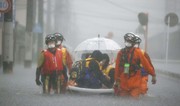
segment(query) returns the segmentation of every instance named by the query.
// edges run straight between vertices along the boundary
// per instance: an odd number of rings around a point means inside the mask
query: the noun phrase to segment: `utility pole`
[[[43,15],[44,11],[43,13],[44,5],[44,0],[38,0],[38,24],[40,28],[40,31],[38,33],[38,55],[43,48],[44,41],[43,43],[44,40],[43,33]]]
[[[46,16],[45,15],[46,19],[45,24],[46,24],[46,28],[45,32],[48,34],[53,32],[56,26],[55,25],[55,20],[56,22],[55,17],[56,17],[55,14],[54,9],[55,11],[55,1],[53,0],[49,1],[51,0],[46,0],[45,6]],[[61,2],[60,0],[59,2]]]
[[[145,38],[145,50],[147,53],[148,43],[148,21],[147,24],[145,26],[145,36],[144,34]],[[146,14],[148,18],[148,13],[146,13]]]
[[[0,13],[0,69],[2,66],[2,32],[4,19],[4,14],[2,13]]]
[[[148,41],[148,13],[147,13],[142,12],[138,14],[138,19],[140,24],[143,29],[145,28],[145,30],[143,34],[145,39],[145,44],[144,48],[147,53]],[[141,33],[142,33],[142,32],[141,31]]]
[[[169,48],[169,35],[170,27],[173,27],[177,25],[179,21],[178,15],[175,13],[168,13],[165,17],[165,24],[167,25],[167,29],[166,40],[167,44],[166,42],[166,56],[165,61],[167,65],[168,60]]]
[[[14,13],[13,9],[14,5],[14,0],[9,0],[9,2],[8,2],[10,7],[8,11],[5,13],[4,14],[4,19],[3,34],[3,48],[2,46],[3,50],[3,72],[5,73],[9,73],[13,72],[13,68],[14,54],[14,38],[13,31],[14,27],[13,29],[14,19]]]
[[[34,6],[33,4],[34,0],[27,0],[27,6],[26,21],[26,27],[25,42],[25,54],[24,67],[28,68],[32,66],[32,42],[33,34],[32,30],[33,28],[34,14],[33,12]]]

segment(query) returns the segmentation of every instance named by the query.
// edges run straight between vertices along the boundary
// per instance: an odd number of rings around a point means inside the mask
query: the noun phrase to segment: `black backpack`
[[[80,60],[78,61],[77,61],[74,63],[70,72],[70,79],[75,79],[75,80],[79,79],[81,70],[82,70],[82,62],[86,60]]]

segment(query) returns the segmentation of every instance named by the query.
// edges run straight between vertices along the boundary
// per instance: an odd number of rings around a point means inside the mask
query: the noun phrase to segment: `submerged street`
[[[92,0],[0,0],[0,106],[180,106],[180,18],[180,0]],[[132,96],[138,96],[140,90],[135,88],[140,86],[141,79],[139,74],[131,75],[138,70],[143,68],[150,73],[148,85],[149,89],[147,95],[141,95],[139,99],[127,97],[119,97],[112,94],[96,94],[68,91],[64,94],[43,94],[41,86],[35,84],[40,84],[39,79],[40,73],[51,75],[44,80],[47,84],[49,79],[50,85],[54,85],[52,83],[57,81],[57,85],[63,79],[62,72],[65,78],[65,65],[68,70],[77,70],[82,69],[83,77],[83,82],[87,85],[99,86],[102,81],[106,86],[114,84],[119,85],[119,79],[121,79],[121,88],[134,89]],[[79,78],[82,74],[70,74]],[[151,85],[151,79],[153,75],[153,82],[157,84]],[[153,66],[149,64],[151,59]],[[88,77],[86,82],[84,75]],[[119,74],[121,70],[125,73]],[[100,69],[103,73],[99,73]],[[125,77],[129,74],[130,77]],[[113,69],[115,67],[115,73]],[[107,82],[113,82],[110,84]],[[142,85],[147,83],[141,83]]]
[[[139,100],[135,100],[131,98],[114,97],[112,93],[107,95],[103,94],[97,94],[97,95],[68,92],[65,94],[57,95],[53,94],[47,95],[41,93],[41,88],[35,85],[35,66],[31,69],[26,69],[21,66],[15,66],[13,73],[9,74],[3,74],[1,68],[0,75],[0,106],[61,106],[93,106],[146,106],[179,106],[180,104],[180,94],[179,90],[180,86],[180,80],[175,78],[169,77],[169,76],[157,73],[157,83],[156,85],[152,85],[150,79],[151,81],[151,77],[149,77],[149,91],[147,96],[140,97],[140,99]]]

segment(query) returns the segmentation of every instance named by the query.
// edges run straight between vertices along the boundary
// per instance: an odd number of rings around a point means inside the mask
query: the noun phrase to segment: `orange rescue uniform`
[[[148,89],[148,82],[147,84],[148,80],[148,74],[143,75],[142,73],[142,77],[141,88],[141,94],[146,94]],[[146,52],[142,50],[142,52],[150,64],[153,69],[155,68],[153,66],[151,60],[149,56]]]
[[[129,52],[127,53],[128,57],[128,60],[130,60],[131,55],[133,51],[134,51],[131,64],[130,67],[130,71],[128,75],[124,73],[124,67],[120,65],[125,63],[121,61],[122,55],[123,54],[122,50],[119,51],[117,56],[115,68],[115,81],[120,83],[119,94],[121,96],[130,95],[134,97],[138,97],[141,93],[141,80],[142,82],[141,68],[134,69],[132,68],[132,64],[137,65],[141,63],[145,69],[150,74],[153,76],[155,76],[155,72],[153,68],[148,61],[142,52],[141,49],[133,47],[134,48],[130,48]],[[140,63],[137,63],[138,60]]]

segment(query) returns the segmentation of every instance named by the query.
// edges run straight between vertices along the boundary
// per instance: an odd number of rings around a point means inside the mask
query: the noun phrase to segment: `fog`
[[[155,59],[165,59],[166,57],[167,41],[166,36],[167,38],[167,27],[164,21],[166,15],[170,12],[175,12],[179,17],[180,13],[180,7],[176,4],[180,3],[178,1],[158,0],[136,0],[138,1],[130,0],[72,0],[65,3],[64,7],[65,10],[60,13],[58,9],[55,13],[59,13],[57,20],[60,20],[54,23],[59,22],[58,27],[55,31],[63,33],[66,39],[65,43],[69,45],[73,50],[79,43],[86,39],[90,38],[95,37],[99,34],[103,37],[107,37],[109,32],[113,33],[112,39],[116,42],[123,47],[124,45],[124,41],[123,37],[125,33],[130,32],[138,33],[136,32],[139,31],[143,33],[144,29],[142,31],[142,27],[138,20],[138,14],[141,12],[148,13],[148,20],[149,18],[148,27],[148,43],[147,50],[151,57]],[[168,56],[171,60],[175,60],[180,59],[179,53],[180,51],[179,47],[180,43],[177,39],[180,39],[179,27],[179,23],[175,26],[170,28],[169,31],[170,38],[169,39],[169,56]],[[143,34],[140,34],[139,34],[143,41],[141,48],[145,49],[144,48],[144,38]],[[64,17],[64,21],[59,21]],[[69,8],[65,7],[66,4]],[[52,32],[54,31],[49,31]]]
[[[111,39],[115,41],[122,47],[124,47],[124,41],[123,37],[125,33],[132,32],[137,33],[143,40],[140,48],[145,49],[145,41],[144,34],[146,30],[138,21],[138,14],[142,12],[148,14],[148,25],[147,32],[148,38],[147,47],[147,51],[152,58],[155,59],[165,60],[167,57],[169,61],[170,60],[179,60],[180,58],[179,51],[180,53],[180,26],[179,22],[174,26],[169,28],[169,33],[167,30],[167,26],[165,23],[165,17],[169,12],[175,13],[179,18],[180,14],[180,6],[178,5],[180,2],[176,0],[170,0],[172,1],[166,0],[135,0],[137,1],[131,0],[60,0],[62,1],[56,0],[44,0],[43,20],[43,36],[52,33],[59,32],[63,34],[66,39],[64,43],[72,52],[77,46],[79,44],[83,41],[90,38],[97,37],[99,33],[101,37],[109,37],[108,33],[111,32]],[[23,7],[18,9],[17,10],[16,20],[22,25],[25,24],[21,21],[23,21],[18,14],[23,13],[22,11],[25,4],[19,3],[23,0],[17,0],[17,6]],[[36,49],[36,44],[35,42],[33,48]],[[167,41],[167,34],[170,37]],[[45,49],[45,44],[43,44]]]
[[[0,14],[0,32],[7,29],[6,33],[0,33],[0,101],[0,105],[7,106],[15,106],[36,105],[40,106],[49,105],[57,105],[74,106],[92,106],[91,102],[95,106],[103,105],[104,106],[115,106],[119,105],[134,106],[179,106],[180,96],[179,87],[180,89],[180,70],[180,23],[179,24],[180,10],[180,0],[14,0],[14,13],[12,16],[13,20],[11,25],[7,22],[5,23],[12,27],[4,27],[2,19],[1,19],[4,14]],[[153,65],[155,69],[157,77],[157,85],[151,85],[151,77],[149,78],[148,87],[148,94],[144,96],[140,96],[140,100],[135,100],[131,98],[116,97],[112,94],[99,94],[95,95],[87,94],[82,94],[79,92],[74,92],[70,91],[65,94],[51,94],[47,95],[42,93],[42,87],[36,86],[35,81],[36,65],[39,53],[46,48],[44,39],[47,34],[52,34],[57,32],[62,33],[66,40],[62,43],[68,48],[73,58],[75,48],[82,42],[88,39],[96,37],[99,35],[113,40],[118,43],[120,47],[124,47],[124,41],[123,36],[129,32],[133,32],[139,35],[143,41],[141,45],[141,49],[146,49],[152,60]],[[144,12],[148,18],[148,22],[145,26],[139,23],[138,14]],[[166,25],[168,19],[170,23],[176,18],[165,18],[169,13],[173,13],[177,15],[178,21],[175,25],[171,26],[170,24]],[[145,38],[147,34],[147,48],[145,46]]]

